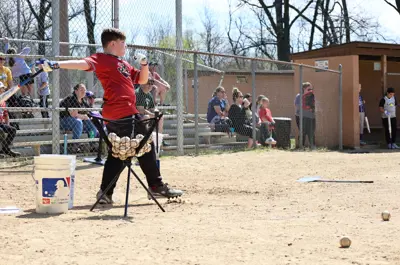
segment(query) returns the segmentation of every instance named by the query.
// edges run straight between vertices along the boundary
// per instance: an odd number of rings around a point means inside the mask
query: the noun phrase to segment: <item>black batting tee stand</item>
[[[100,136],[107,145],[111,151],[112,147],[112,144],[109,140],[106,134],[102,125],[103,121],[111,123],[131,122],[135,124],[134,130],[141,125],[142,128],[146,128],[146,130],[141,132],[144,137],[141,141],[139,145],[136,149],[137,154],[144,146],[151,135],[154,129],[157,128],[159,121],[163,114],[155,113],[155,117],[151,119],[143,120],[145,121],[138,120],[134,118],[130,118],[118,120],[111,120],[105,119],[88,113],[88,115],[100,134]],[[158,201],[138,176],[132,168],[132,163],[131,161],[132,157],[130,157],[123,161],[123,162],[126,167],[128,167],[127,182],[126,195],[125,202],[124,217],[127,217],[128,203],[129,198],[130,178],[132,173],[141,185],[156,203],[161,210],[161,211],[165,212],[164,208],[160,204]],[[117,181],[119,176],[125,168],[123,167],[120,172],[116,175],[112,181],[97,200],[91,208],[90,211],[93,211],[100,201]],[[145,126],[144,123],[150,124],[148,123],[153,123],[149,126]],[[156,139],[158,139],[158,135],[156,135]],[[158,133],[158,130],[155,131]],[[158,148],[158,146],[155,147]]]

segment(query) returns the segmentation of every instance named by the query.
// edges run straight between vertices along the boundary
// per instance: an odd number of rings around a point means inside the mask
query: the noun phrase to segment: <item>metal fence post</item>
[[[95,93],[96,97],[99,97],[99,95],[98,91],[94,91],[93,87],[94,85],[94,77],[93,72],[88,72],[90,71],[86,72],[85,72],[87,83],[87,88]],[[91,47],[87,46],[86,51],[86,56],[90,56],[90,48]]]
[[[52,154],[60,154],[60,133],[59,116],[59,112],[58,108],[60,95],[60,72],[56,70],[52,72],[52,118]],[[59,41],[60,43],[60,0],[53,0],[52,3],[52,53],[53,57],[59,56],[60,48]]]
[[[177,51],[176,60],[176,84],[177,106],[177,151],[178,155],[184,155],[183,142],[183,97],[182,76],[183,72],[182,71],[182,52]],[[176,6],[175,4],[176,12],[176,50],[183,50],[182,33],[182,0],[176,0]]]
[[[199,137],[198,126],[199,116],[198,87],[198,74],[197,53],[194,53],[193,57],[194,65],[194,103],[195,123],[195,154],[198,155],[199,153]]]
[[[114,0],[113,3],[113,15],[112,13],[113,19],[112,24],[114,28],[119,28],[119,0]]]
[[[303,142],[303,102],[303,87],[302,89],[303,81],[303,66],[302,63],[299,67],[299,78],[300,96],[300,104],[299,123],[299,148],[303,148],[304,143]]]
[[[342,66],[340,63],[339,68],[339,150],[343,150],[343,103],[342,92],[343,94],[342,87]]]
[[[185,111],[188,113],[189,110],[188,109],[189,102],[188,95],[188,72],[186,64],[185,63],[184,70],[184,79],[183,84],[184,82],[185,96]]]
[[[251,60],[251,65],[252,85],[252,130],[253,144],[253,148],[255,148],[257,147],[257,143],[256,124],[256,113],[257,109],[256,102],[256,86],[255,84],[256,80],[255,67],[256,69],[255,61],[253,60]]]

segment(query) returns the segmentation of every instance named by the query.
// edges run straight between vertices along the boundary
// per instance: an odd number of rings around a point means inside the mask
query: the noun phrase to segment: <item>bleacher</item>
[[[10,122],[15,122],[19,124],[20,130],[17,130],[17,134],[11,147],[25,156],[31,156],[41,154],[51,153],[53,140],[52,133],[52,122],[51,118],[41,118],[41,111],[34,111],[34,118],[26,119],[21,118],[15,119],[10,119]],[[237,147],[244,147],[246,143],[241,141],[237,141],[235,135],[230,135],[220,132],[213,132],[205,119],[206,115],[203,114],[199,116],[198,126],[199,148],[204,149],[221,149]],[[167,145],[162,147],[163,152],[173,154],[177,148],[177,118],[175,106],[160,106],[159,108],[164,114],[164,139]],[[185,113],[184,118],[183,130],[184,138],[184,150],[195,149],[195,115]],[[66,133],[68,137],[68,144],[75,143],[80,143],[99,142],[98,138],[89,139],[86,133],[83,133],[80,139],[72,140],[72,132],[67,132],[60,130],[60,150],[63,151],[64,137]],[[81,155],[87,155],[91,153],[85,152]],[[98,102],[102,101],[99,98]]]

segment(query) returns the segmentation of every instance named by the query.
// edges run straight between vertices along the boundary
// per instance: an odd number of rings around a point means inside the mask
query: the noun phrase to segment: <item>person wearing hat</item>
[[[0,151],[1,154],[5,154],[14,157],[20,156],[20,153],[14,151],[9,148],[9,145],[11,145],[16,135],[16,128],[13,127],[9,125],[9,119],[8,112],[6,109],[6,104],[7,103],[4,102],[0,103],[0,130],[7,135],[6,137],[2,137],[0,141],[2,147]],[[0,94],[5,93],[6,89],[5,85],[1,82],[0,83]]]
[[[94,93],[91,91],[86,91],[85,97],[86,101],[86,103],[90,106],[88,107],[93,108],[94,106],[95,98],[96,98]]]
[[[72,95],[68,96],[61,101],[60,106],[62,108],[66,108],[66,110],[60,111],[60,127],[65,130],[72,130],[73,134],[73,139],[79,139],[84,131],[87,132],[89,138],[93,138],[97,133],[96,127],[92,123],[89,118],[86,111],[68,110],[68,108],[88,108],[90,107],[83,98],[86,96],[86,88],[84,84],[81,83],[74,86]],[[75,151],[79,151],[77,146]]]
[[[150,62],[149,65],[149,69],[150,75],[154,80],[154,84],[153,88],[151,92],[153,96],[155,103],[158,95],[160,98],[160,105],[166,105],[164,104],[166,96],[166,95],[170,88],[170,85],[163,79],[161,77],[156,71],[156,67],[158,66],[158,62]]]

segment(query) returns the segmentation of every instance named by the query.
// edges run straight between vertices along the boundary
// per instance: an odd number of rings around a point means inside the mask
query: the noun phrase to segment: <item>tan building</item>
[[[363,42],[354,42],[346,44],[293,54],[292,58],[295,63],[299,63],[311,65],[315,65],[325,60],[330,69],[338,69],[340,63],[343,67],[343,141],[345,146],[358,147],[359,143],[358,92],[358,84],[362,84],[362,90],[361,94],[364,98],[366,102],[366,109],[371,128],[381,132],[382,126],[380,115],[378,108],[379,101],[388,87],[394,87],[400,94],[400,45]],[[378,132],[373,140],[377,141],[381,140],[382,134]]]

